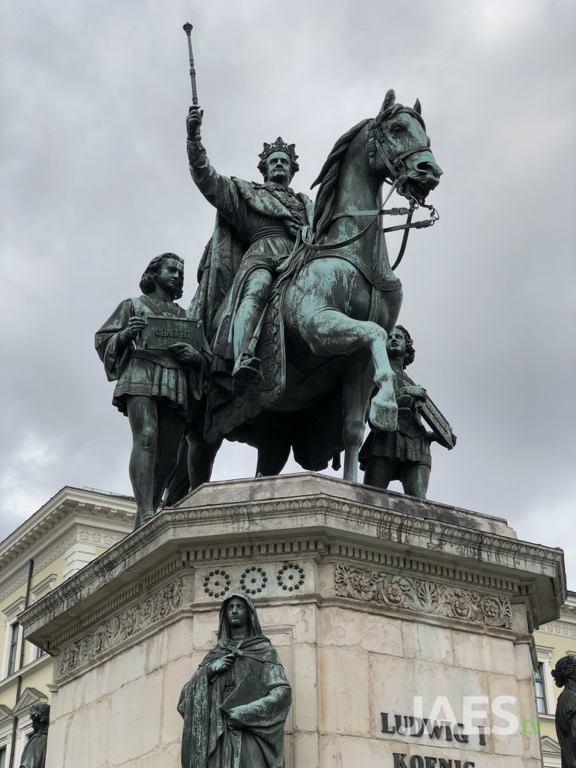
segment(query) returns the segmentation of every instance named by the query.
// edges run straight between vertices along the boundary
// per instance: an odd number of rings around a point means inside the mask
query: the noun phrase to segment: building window
[[[38,659],[45,655],[45,651],[41,648],[36,646],[34,648],[34,659]]]
[[[10,626],[10,638],[8,658],[7,675],[9,676],[15,672],[16,668],[18,647],[19,633],[20,626],[17,621]]]
[[[537,710],[539,714],[546,714],[548,710],[547,708],[546,695],[544,680],[544,663],[539,661],[535,672],[534,681],[537,706]]]
[[[4,745],[4,747],[0,747],[0,768],[6,768],[7,762],[6,758],[7,756],[7,749]]]

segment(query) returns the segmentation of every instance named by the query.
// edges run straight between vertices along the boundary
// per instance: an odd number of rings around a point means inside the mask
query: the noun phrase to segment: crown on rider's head
[[[266,176],[266,160],[273,152],[283,152],[290,157],[292,168],[292,175],[299,170],[298,156],[295,152],[295,144],[286,144],[281,137],[278,137],[272,144],[264,142],[263,151],[259,154],[260,162],[257,167],[265,178]]]

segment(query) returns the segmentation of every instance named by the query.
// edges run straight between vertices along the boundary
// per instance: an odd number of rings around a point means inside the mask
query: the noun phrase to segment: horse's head
[[[423,204],[429,192],[437,186],[443,172],[437,163],[430,149],[430,143],[421,114],[420,104],[417,99],[413,109],[396,103],[394,90],[388,90],[379,115],[368,125],[368,151],[371,165],[374,171],[396,183],[396,190],[406,198]]]

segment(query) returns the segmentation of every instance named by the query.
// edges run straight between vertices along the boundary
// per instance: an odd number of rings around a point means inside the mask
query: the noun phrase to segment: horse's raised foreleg
[[[374,322],[354,320],[336,309],[325,308],[309,314],[300,325],[300,331],[313,353],[319,356],[331,356],[346,355],[364,349],[370,350],[374,367],[373,383],[377,386],[377,392],[372,401],[370,409],[370,420],[374,427],[386,431],[395,431],[397,427],[397,406],[393,386],[393,373],[388,358],[386,348],[387,332]]]

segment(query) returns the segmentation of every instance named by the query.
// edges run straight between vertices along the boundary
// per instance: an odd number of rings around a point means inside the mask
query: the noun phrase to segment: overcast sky
[[[142,271],[152,257],[169,249],[186,258],[185,306],[194,293],[196,265],[213,227],[214,213],[189,178],[185,148],[185,119],[190,100],[185,21],[191,21],[205,146],[219,172],[258,181],[257,158],[263,143],[279,136],[297,145],[301,170],[292,183],[297,191],[307,191],[336,139],[356,122],[377,114],[387,88],[395,88],[398,101],[412,105],[420,97],[433,151],[445,174],[430,199],[442,216],[435,229],[414,232],[398,274],[405,287],[400,319],[415,339],[416,359],[408,373],[426,388],[458,434],[458,446],[450,453],[435,444],[429,498],[508,519],[521,538],[565,549],[570,588],[576,589],[575,298],[574,198],[576,114],[576,5],[573,0],[295,0],[283,3],[262,0],[29,2],[3,3],[0,12],[1,101],[2,403],[0,540],[66,484],[131,494],[127,465],[131,441],[128,422],[111,406],[112,390],[93,347],[93,334],[122,299],[136,295]],[[256,465],[253,449],[229,443],[218,456],[215,479],[251,476]]]

